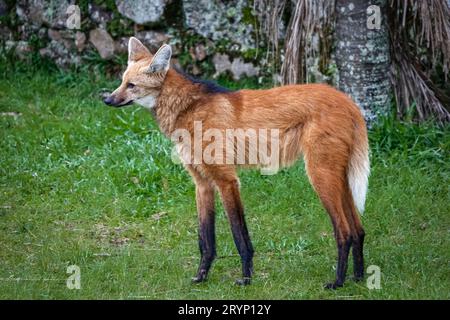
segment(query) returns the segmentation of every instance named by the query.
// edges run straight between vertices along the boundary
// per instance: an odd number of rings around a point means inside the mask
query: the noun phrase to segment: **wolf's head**
[[[149,109],[154,107],[163,83],[170,66],[171,48],[169,45],[163,45],[153,56],[150,52],[138,39],[131,37],[128,46],[128,65],[126,70],[123,75],[121,85],[108,97],[104,101],[105,104],[116,107],[120,107],[129,105],[135,102]]]

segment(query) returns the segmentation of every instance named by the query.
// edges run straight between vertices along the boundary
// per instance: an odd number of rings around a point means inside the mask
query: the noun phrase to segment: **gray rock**
[[[256,76],[259,74],[259,68],[254,66],[252,63],[245,63],[241,58],[237,58],[235,59],[234,59],[231,65],[231,70],[233,77],[235,80],[239,80],[243,75],[245,75],[249,77]]]
[[[38,28],[43,24],[43,16],[44,6],[43,1],[38,1],[32,2],[25,0],[19,0],[16,4],[16,14],[19,20],[20,21],[27,24],[32,25]]]
[[[50,39],[51,40],[60,41],[62,38],[61,33],[57,30],[52,29],[48,29],[48,36]]]
[[[255,67],[252,63],[246,63],[240,58],[234,59],[231,63],[229,56],[225,54],[216,53],[213,58],[213,62],[216,72],[214,76],[216,77],[221,74],[226,73],[224,72],[230,71],[233,77],[233,79],[238,80],[244,75],[250,77],[259,75],[259,67]]]
[[[77,35],[80,33],[85,37],[83,33],[81,32],[76,31],[72,30],[62,30],[48,29],[47,34],[49,39],[60,43],[67,49],[71,51],[75,51],[78,47],[77,43]]]
[[[61,68],[65,69],[72,65],[79,65],[81,62],[81,58],[68,48],[66,46],[63,42],[51,40],[46,47],[39,50],[40,55],[48,58],[52,60],[55,64]]]
[[[11,30],[8,27],[4,26],[0,26],[0,40],[4,41],[11,40],[13,35]]]
[[[5,1],[4,0],[0,0],[0,17],[4,16],[8,14],[8,7]]]
[[[22,59],[26,58],[27,54],[31,53],[32,52],[32,48],[27,41],[15,41],[9,40],[5,42],[5,48],[8,50],[14,49],[15,54],[21,59]]]
[[[87,40],[86,36],[83,32],[77,31],[75,35],[75,45],[77,49],[78,52],[82,52],[84,49],[86,45],[86,40]]]
[[[129,37],[121,37],[114,42],[115,52],[118,54],[123,54],[128,52],[128,45]]]
[[[103,29],[99,28],[96,28],[98,29],[91,30],[89,34],[89,40],[94,46],[97,50],[102,58],[105,59],[109,59],[113,57],[114,55],[114,41],[107,31]]]
[[[93,22],[104,29],[106,29],[106,26],[108,22],[112,20],[113,16],[112,12],[108,11],[100,6],[93,4],[89,4],[88,6],[88,10],[91,21]]]
[[[207,56],[206,47],[202,44],[200,44],[196,46],[191,48],[190,49],[189,51],[191,56],[194,61],[203,61],[206,57]]]
[[[255,41],[253,35],[253,28],[252,24],[248,24],[243,21],[243,9],[251,5],[248,0],[211,1],[209,0],[183,0],[183,5],[185,17],[185,24],[199,34],[214,41],[221,40],[228,40],[232,43],[239,44],[238,49],[245,50],[255,47]]]
[[[34,27],[31,27],[27,24],[22,24],[17,27],[17,32],[19,36],[19,39],[23,40],[27,40],[33,34],[39,30]]]
[[[31,24],[36,27],[39,27],[43,25],[53,28],[57,28],[61,29],[66,27],[66,23],[68,16],[66,12],[70,4],[75,4],[75,0],[54,0],[50,1],[40,0],[18,0],[16,6],[16,11],[19,21]]]
[[[215,76],[217,76],[226,72],[227,71],[231,70],[231,64],[229,56],[225,54],[216,53],[213,58],[213,62],[216,72]]]
[[[162,32],[154,31],[139,31],[134,36],[140,40],[150,51],[154,53],[164,44],[169,42],[170,38],[168,34]],[[128,45],[129,37],[121,37],[115,41],[115,52],[122,54],[128,52]]]
[[[182,67],[179,60],[176,58],[172,58],[170,62],[172,67],[180,70],[182,69]]]
[[[135,37],[139,39],[150,51],[155,52],[164,44],[168,42],[170,38],[166,33],[157,31],[151,31],[153,30],[149,31],[142,31],[135,33]]]
[[[151,22],[156,22],[160,20],[163,14],[166,3],[167,0],[116,0],[116,4],[119,12],[126,17],[132,20],[138,24],[143,24]]]
[[[67,12],[68,6],[75,3],[75,1],[63,0],[54,0],[49,2],[45,1],[46,4],[44,8],[45,8],[43,17],[44,19],[44,23],[49,26],[53,28],[66,28],[66,24],[68,17]]]
[[[197,76],[201,74],[202,72],[200,68],[196,65],[195,64],[192,66],[191,73],[193,76]]]

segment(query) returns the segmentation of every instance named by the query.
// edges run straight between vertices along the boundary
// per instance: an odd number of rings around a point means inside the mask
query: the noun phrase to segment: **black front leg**
[[[243,207],[240,198],[238,182],[236,181],[229,181],[219,185],[220,190],[225,210],[228,216],[235,244],[241,258],[243,278],[236,281],[236,284],[241,285],[246,285],[250,284],[253,271],[253,258],[254,252],[245,220]]]
[[[192,280],[197,283],[206,280],[209,271],[214,260],[216,256],[215,233],[215,212],[210,212],[203,220],[199,221],[199,247],[201,256],[200,263],[196,276]]]
[[[212,186],[208,185],[201,185],[196,188],[197,207],[199,222],[199,230],[198,235],[199,247],[201,256],[200,263],[196,276],[191,280],[196,283],[205,281],[212,264],[216,255],[215,232],[215,221],[214,198],[214,190]]]
[[[251,279],[253,271],[253,258],[254,252],[244,218],[242,213],[236,212],[232,215],[236,217],[236,218],[229,218],[236,221],[231,221],[232,232],[235,244],[241,257],[242,269],[243,278],[236,280],[236,284],[241,285],[247,285],[251,283]],[[241,215],[242,219],[237,218]]]

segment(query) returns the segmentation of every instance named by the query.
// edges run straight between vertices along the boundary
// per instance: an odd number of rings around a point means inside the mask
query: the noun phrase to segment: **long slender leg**
[[[347,214],[350,225],[352,237],[352,252],[354,268],[353,267],[354,275],[354,281],[361,281],[364,277],[364,263],[363,248],[365,233],[361,223],[360,217],[357,211],[353,201],[353,197],[349,188],[346,185],[346,189],[343,195],[343,200],[345,213]]]
[[[352,244],[352,240],[351,231],[347,218],[344,213],[342,209],[332,203],[330,203],[326,196],[320,196],[326,209],[329,214],[331,219],[334,226],[334,230],[337,246],[338,255],[337,260],[336,274],[336,278],[334,282],[328,283],[324,287],[330,289],[335,289],[339,287],[342,287],[345,281],[348,265],[348,259],[350,248]]]
[[[215,232],[215,219],[214,196],[214,187],[209,182],[198,179],[196,182],[196,199],[199,224],[198,239],[201,256],[200,263],[196,276],[191,281],[198,283],[206,280],[209,271],[216,255]]]
[[[334,282],[326,284],[324,288],[333,289],[342,287],[346,277],[349,251],[352,244],[352,227],[354,224],[352,216],[345,211],[345,206],[346,178],[344,169],[340,172],[337,168],[330,169],[320,166],[322,162],[314,161],[315,159],[309,158],[307,162],[307,171],[315,190],[329,215],[333,224],[335,236],[337,244],[338,253],[336,273],[336,278]]]
[[[363,229],[361,227],[361,230],[357,236],[353,241],[352,248],[352,252],[354,264],[354,280],[357,281],[361,281],[364,277],[364,262],[363,249],[365,234]]]
[[[220,192],[225,210],[228,216],[235,244],[240,255],[242,264],[242,270],[243,278],[236,281],[237,284],[242,285],[250,284],[253,271],[253,256],[254,252],[244,217],[244,211],[240,197],[239,188],[239,184],[237,179],[232,180],[216,182]]]
[[[336,280],[333,282],[325,284],[325,288],[330,289],[335,289],[339,287],[342,287],[345,281],[348,263],[349,252],[352,242],[351,237],[348,239],[339,239],[339,235],[337,238],[338,256],[336,274]]]

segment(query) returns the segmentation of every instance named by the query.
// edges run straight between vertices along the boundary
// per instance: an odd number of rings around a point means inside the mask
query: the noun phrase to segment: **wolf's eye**
[[[135,84],[133,83],[128,83],[127,86],[127,88],[131,89],[135,87]]]

